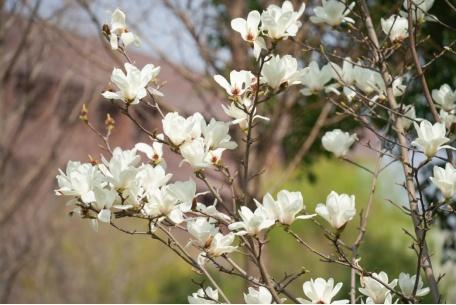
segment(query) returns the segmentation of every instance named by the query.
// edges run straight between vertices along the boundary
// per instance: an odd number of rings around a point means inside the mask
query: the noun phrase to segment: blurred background
[[[117,121],[112,136],[112,145],[130,149],[137,141],[148,142],[147,137],[100,95],[108,86],[111,69],[123,65],[123,59],[112,51],[101,33],[102,24],[110,22],[111,12],[118,7],[126,13],[128,26],[142,41],[140,48],[130,48],[129,54],[138,67],[150,62],[162,68],[159,77],[162,82],[163,101],[168,111],[177,110],[182,114],[200,111],[207,118],[228,119],[219,106],[225,95],[212,79],[212,75],[236,69],[248,69],[254,66],[248,47],[230,28],[230,20],[236,17],[245,17],[250,10],[263,8],[275,1],[211,0],[131,0],[119,1],[97,0],[0,0],[0,199],[0,302],[25,303],[31,302],[50,303],[185,303],[187,295],[199,288],[192,281],[201,281],[200,277],[159,244],[144,237],[125,235],[101,224],[98,233],[92,230],[89,221],[69,216],[70,209],[52,193],[58,168],[64,168],[68,160],[88,161],[88,155],[100,159],[99,139],[78,118],[83,102],[89,107],[89,120],[102,131],[107,112]],[[322,150],[318,137],[327,129],[357,130],[362,140],[349,158],[371,168],[375,166],[375,155],[366,144],[379,145],[370,133],[329,107],[320,96],[304,97],[292,88],[261,110],[272,119],[270,124],[258,128],[259,143],[252,159],[257,169],[267,168],[252,191],[260,197],[266,191],[276,191],[281,188],[302,192],[307,209],[311,211],[331,190],[356,195],[358,211],[366,205],[370,191],[371,177],[367,172],[348,163],[332,159]],[[415,256],[410,247],[412,241],[402,231],[411,229],[411,219],[399,208],[405,201],[401,170],[392,165],[380,175],[366,238],[360,249],[363,264],[371,271],[385,271],[393,278],[401,272],[415,272]],[[293,290],[300,295],[302,282],[312,276],[333,277],[345,283],[343,290],[348,299],[349,270],[319,262],[314,255],[300,247],[279,228],[271,232],[268,262],[275,277],[279,278],[302,267],[311,271],[294,285]],[[456,302],[454,258],[456,218],[450,215],[442,215],[429,238],[437,273],[445,274],[442,286],[446,302]],[[318,48],[321,40],[330,50],[356,58],[365,51],[354,48],[351,40],[341,33],[311,24],[307,19],[317,1],[306,1],[307,7],[298,39]],[[431,89],[446,83],[454,86],[455,82],[455,58],[452,54],[439,58],[428,72]],[[431,23],[423,29],[429,42],[421,51],[424,59],[456,39],[454,35]],[[312,224],[295,224],[295,230],[311,243],[323,249],[329,246],[318,227]],[[381,16],[399,11],[402,1],[374,1],[369,1],[377,26]],[[304,59],[303,66],[311,60],[324,61],[318,53],[290,43],[283,43],[282,52]],[[150,129],[160,126],[160,116],[146,108],[135,107],[135,117]],[[222,288],[237,301],[242,302],[243,282],[221,278]],[[405,103],[416,103],[419,117],[429,117],[418,89],[411,87]],[[167,161],[175,179],[186,179],[190,173],[187,167],[178,168],[179,159],[167,153]],[[449,14],[444,1],[436,1],[431,12],[456,28],[454,15]],[[396,58],[398,73],[406,70],[405,53]],[[324,110],[329,114],[323,125],[315,130],[315,122]],[[357,230],[357,219],[343,236],[349,241]],[[233,152],[229,157],[232,163],[242,157]]]

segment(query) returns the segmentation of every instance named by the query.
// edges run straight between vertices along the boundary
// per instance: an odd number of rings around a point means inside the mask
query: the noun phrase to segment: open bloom
[[[277,195],[277,202],[268,192],[263,198],[263,202],[262,206],[256,199],[257,206],[262,207],[266,211],[270,218],[278,221],[283,224],[290,225],[297,219],[309,219],[315,215],[304,215],[298,216],[296,215],[304,209],[303,199],[300,192],[290,192],[286,190],[281,190]]]
[[[236,222],[229,225],[228,228],[233,231],[237,231],[236,235],[243,235],[247,234],[252,235],[256,235],[275,224],[275,220],[270,217],[266,211],[262,208],[257,208],[253,213],[248,207],[242,206],[239,211],[240,216],[242,221]]]
[[[184,222],[183,212],[181,207],[178,201],[169,191],[167,186],[164,186],[159,189],[158,188],[153,191],[150,191],[147,195],[147,202],[144,206],[144,210],[145,214],[150,216],[154,218],[167,218],[173,222],[178,224]]]
[[[218,297],[219,299],[218,290],[216,289],[211,288],[213,287],[206,287],[205,289],[201,288],[190,296],[188,296],[188,300],[189,304],[214,304],[218,303]]]
[[[232,29],[240,33],[243,40],[244,40],[252,44],[254,49],[254,54],[255,58],[258,58],[260,54],[262,48],[266,48],[265,42],[263,38],[259,36],[260,33],[259,26],[261,19],[260,13],[257,10],[249,12],[248,16],[246,20],[242,18],[236,18],[231,21],[231,25]]]
[[[126,47],[132,43],[139,44],[139,40],[136,35],[128,31],[126,24],[126,17],[124,12],[123,12],[118,8],[112,13],[111,20],[111,24],[109,29],[110,33],[109,35],[111,47],[113,50],[117,50],[119,45],[119,40],[121,41],[124,47]]]
[[[401,17],[397,15],[393,15],[386,19],[381,18],[381,26],[384,33],[389,36],[390,40],[393,42],[400,42],[408,37],[408,22],[407,18]]]
[[[108,182],[110,182],[114,189],[118,190],[120,192],[128,191],[129,187],[135,184],[135,180],[139,169],[137,167],[140,162],[140,158],[137,154],[136,149],[128,150],[123,150],[119,147],[116,147],[113,151],[111,159],[108,161],[102,156],[102,164],[99,165],[100,170],[106,177]],[[127,196],[123,197],[126,198]]]
[[[442,109],[441,109],[439,113],[440,118],[442,122],[448,130],[450,130],[453,124],[456,123],[456,112],[454,111],[448,112]]]
[[[337,283],[334,287],[334,281],[332,277],[327,280],[322,278],[318,278],[314,280],[306,281],[303,285],[303,289],[305,296],[306,294],[307,299],[299,298],[298,299],[300,303],[326,304],[346,304],[350,302],[347,300],[340,300],[334,301],[332,300],[340,290],[343,285],[342,283]]]
[[[187,141],[188,142],[192,140],[201,136],[203,124],[205,124],[203,116],[199,112],[195,113],[187,118],[182,117],[176,112],[171,112],[166,114],[162,121],[163,129],[164,134],[167,136],[174,145],[178,146],[182,144]]]
[[[250,286],[248,289],[248,294],[244,294],[244,299],[246,304],[272,304],[272,296],[268,289],[262,286],[261,286],[256,289]]]
[[[443,84],[439,89],[436,89],[432,90],[432,97],[433,99],[438,105],[440,107],[444,110],[449,112],[453,110],[454,110],[455,106],[456,98],[456,90],[453,91],[451,87],[447,84]]]
[[[350,135],[348,132],[344,132],[340,129],[336,129],[331,131],[326,132],[322,138],[322,144],[324,148],[328,151],[332,152],[336,157],[343,157],[347,154],[350,147],[357,139],[357,135],[355,134]]]
[[[202,169],[211,165],[211,164],[206,157],[209,151],[206,146],[205,142],[203,138],[197,138],[190,142],[184,143],[180,148],[180,152],[183,158],[183,162],[187,162],[196,170]]]
[[[305,86],[305,88],[301,90],[301,93],[306,96],[308,96],[319,92],[325,89],[327,91],[331,89],[331,87],[326,87],[326,84],[333,78],[335,71],[333,67],[329,64],[325,65],[320,69],[317,62],[312,61],[308,67],[304,68],[300,74],[299,80],[301,84]]]
[[[284,1],[281,7],[273,4],[269,5],[266,10],[262,12],[261,17],[261,30],[269,37],[273,39],[279,39],[286,38],[291,36],[295,36],[301,24],[299,20],[303,13],[305,9],[305,3],[302,4],[298,12],[294,11],[292,3],[289,1]]]
[[[206,245],[206,251],[210,256],[215,257],[235,251],[237,247],[232,245],[234,241],[235,237],[235,233],[229,233],[226,235],[221,234],[223,233],[218,233],[214,235],[209,244]]]
[[[408,297],[412,297],[416,280],[416,275],[410,276],[410,274],[406,273],[401,273],[400,272],[398,281],[399,287],[404,295],[404,296]],[[430,289],[428,287],[424,288],[423,287],[423,281],[419,277],[418,286],[416,292],[416,297],[421,297],[429,293]]]
[[[141,152],[145,154],[152,164],[156,165],[161,163],[163,162],[164,164],[163,153],[163,143],[160,142],[156,140],[154,140],[152,144],[153,145],[151,145],[144,143],[137,143],[135,146],[136,149]],[[159,134],[158,136],[157,134],[157,139],[162,140],[164,140],[164,136],[163,134]]]
[[[445,125],[441,123],[435,123],[433,126],[428,120],[423,120],[419,125],[415,123],[415,128],[417,132],[418,136],[411,144],[415,146],[422,150],[425,155],[429,158],[432,158],[441,148],[445,148],[454,149],[453,147],[446,145],[442,145],[449,141],[449,138],[445,137],[446,133]]]
[[[234,70],[230,72],[230,79],[229,83],[222,75],[214,75],[214,79],[221,87],[225,89],[229,96],[239,96],[243,94],[251,85],[255,83],[255,76],[249,71],[244,70],[238,71]]]
[[[211,149],[222,148],[231,149],[235,149],[237,146],[237,142],[231,141],[231,137],[229,134],[229,123],[224,122],[220,121],[216,121],[215,119],[211,119],[208,125],[204,124],[202,129],[202,133],[207,146]]]
[[[147,94],[146,88],[151,81],[156,78],[160,71],[160,67],[156,67],[152,64],[148,64],[141,70],[129,63],[125,63],[124,67],[125,67],[126,74],[120,69],[116,68],[112,71],[111,82],[117,86],[118,91],[114,92],[110,91],[106,91],[101,94],[108,99],[118,99],[128,104],[138,104],[142,98],[144,98]]]
[[[452,198],[456,191],[456,170],[451,163],[447,162],[444,169],[438,166],[434,166],[433,171],[433,177],[430,177],[430,179],[436,187],[438,187],[441,192],[446,199]]]
[[[414,20],[418,23],[422,23],[426,21],[436,21],[437,19],[436,17],[428,13],[428,12],[434,4],[434,0],[412,0],[412,4],[411,8],[412,12],[412,19]],[[408,0],[404,0],[403,5],[403,7],[405,11],[401,11],[400,14],[405,17],[409,16],[407,12],[408,8]]]
[[[249,116],[247,112],[251,111],[253,104],[249,98],[246,97],[241,99],[239,103],[234,103],[236,102],[231,103],[229,108],[222,104],[222,108],[227,115],[233,118],[230,124],[238,124],[242,131],[246,132],[248,130],[249,120]],[[269,118],[255,114],[256,112],[256,108],[255,110],[252,122],[256,119],[261,119],[269,122]]]
[[[383,304],[387,298],[391,298],[390,290],[373,278],[371,277],[363,277],[363,287],[358,289],[361,293],[369,297],[373,303],[379,304]],[[373,272],[373,277],[377,278],[387,285],[391,288],[394,288],[397,284],[397,279],[393,280],[394,281],[389,282],[388,277],[389,276],[383,271],[378,274]]]
[[[319,23],[326,23],[332,26],[336,26],[344,22],[354,23],[353,19],[347,16],[351,11],[355,5],[355,1],[348,6],[343,1],[331,0],[322,0],[322,6],[318,6],[314,8],[315,16],[310,17],[311,22],[318,24]]]
[[[299,84],[299,77],[301,73],[298,69],[298,65],[296,59],[290,55],[286,55],[282,57],[278,55],[272,57],[265,63],[261,72],[262,80],[275,90],[279,89],[283,85],[290,85]]]
[[[213,221],[209,221],[206,217],[200,217],[195,219],[194,219],[187,222],[187,229],[190,234],[195,238],[198,245],[202,247],[208,246],[211,242],[214,235],[218,233],[218,229],[215,225]]]
[[[337,229],[341,229],[349,221],[354,217],[356,213],[355,204],[355,196],[353,195],[350,196],[346,194],[338,194],[333,191],[327,196],[326,204],[321,203],[317,205],[315,210],[317,214],[318,214],[330,223],[333,228]]]

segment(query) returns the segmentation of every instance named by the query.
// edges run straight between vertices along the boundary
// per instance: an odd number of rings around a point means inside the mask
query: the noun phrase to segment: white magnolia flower
[[[397,284],[397,279],[393,280],[394,281],[389,282],[388,277],[389,276],[383,271],[378,274],[373,272],[373,277],[364,277],[362,283],[363,281],[363,287],[358,289],[360,292],[371,299],[372,303],[381,304],[385,303],[385,301],[390,295],[390,290],[373,278],[377,278],[380,280],[391,288],[394,288]]]
[[[197,244],[201,247],[208,247],[212,241],[214,235],[218,233],[219,229],[215,226],[214,222],[205,217],[201,217],[194,219],[187,222],[187,229],[190,234],[196,239]]]
[[[117,86],[118,91],[114,92],[110,91],[106,91],[101,94],[108,99],[118,99],[128,104],[138,104],[142,98],[144,98],[147,94],[147,87],[150,82],[156,78],[160,71],[160,67],[156,67],[152,64],[148,64],[141,70],[129,63],[125,63],[124,68],[125,66],[126,75],[120,68],[114,68],[111,77],[111,82]]]
[[[218,211],[216,205],[217,205],[217,201],[215,201],[213,205],[207,206],[205,204],[198,202],[197,201],[196,208],[197,211],[202,213],[202,214],[210,216],[216,219],[229,220],[231,219],[230,216]]]
[[[370,94],[376,92],[385,88],[385,85],[381,75],[378,71],[373,70],[369,68],[365,68],[359,65],[354,65],[354,72],[355,83],[357,88],[362,91],[366,94]]]
[[[399,287],[405,297],[412,297],[416,280],[416,275],[410,276],[410,274],[406,273],[401,273],[400,272],[398,281]],[[430,289],[428,287],[424,288],[423,287],[423,282],[420,277],[418,284],[416,292],[416,297],[421,297],[429,293]]]
[[[250,286],[248,289],[248,294],[244,294],[244,299],[246,304],[272,304],[272,296],[269,290],[262,286],[260,286],[256,289]]]
[[[111,219],[111,208],[117,200],[118,195],[114,190],[103,188],[104,189],[98,188],[94,190],[95,192],[96,201],[92,205],[95,209],[99,210],[97,218],[100,222],[110,223]]]
[[[251,111],[253,104],[250,99],[245,97],[238,103],[234,103],[236,102],[231,103],[229,108],[222,104],[223,109],[226,114],[234,119],[231,122],[231,124],[238,124],[242,131],[246,132],[248,130],[249,116],[247,112]],[[261,119],[269,122],[269,118],[255,114],[256,112],[256,108],[255,110],[252,122],[256,119]]]
[[[211,287],[206,287],[204,290],[201,288],[190,296],[188,296],[188,300],[189,304],[217,304],[218,302],[219,295],[218,294],[218,290]]]
[[[220,121],[216,121],[215,119],[211,119],[208,125],[204,124],[202,131],[203,136],[207,146],[210,149],[222,148],[229,149],[235,149],[238,145],[233,141],[231,141],[231,137],[229,134],[229,123],[224,122]]]
[[[442,109],[441,109],[439,113],[440,118],[442,122],[448,130],[450,130],[452,126],[452,125],[456,123],[456,111],[448,112]]]
[[[127,150],[122,150],[120,147],[116,147],[113,151],[111,159],[108,161],[102,156],[102,164],[99,165],[99,167],[102,172],[107,178],[108,181],[112,184],[113,188],[121,192],[127,189],[135,183],[135,179],[137,174],[139,170],[137,167],[140,162],[140,158],[137,154],[137,149]]]
[[[151,163],[155,165],[162,164],[164,163],[163,154],[163,143],[160,142],[156,140],[154,140],[151,146],[145,143],[138,143],[134,146],[138,151],[143,152],[150,161]],[[164,140],[164,136],[163,134],[159,134],[158,136],[157,134],[157,139],[161,140],[162,141]]]
[[[357,139],[357,135],[355,134],[350,135],[348,132],[344,132],[339,129],[334,129],[334,130],[326,132],[322,138],[322,144],[324,148],[328,151],[332,152],[336,157],[343,157],[347,154],[350,147]]]
[[[303,95],[308,96],[319,92],[323,90],[327,91],[332,90],[330,86],[326,87],[326,85],[333,77],[335,73],[334,68],[329,64],[325,65],[320,69],[317,62],[312,61],[308,67],[304,68],[300,74],[299,80],[301,84],[307,87],[300,91]]]
[[[225,150],[225,148],[216,148],[218,149],[209,150],[206,155],[204,161],[209,164],[215,165],[216,166],[221,164],[222,155]]]
[[[145,214],[154,218],[159,218],[166,217],[173,222],[178,224],[184,222],[184,217],[183,212],[178,202],[174,196],[170,193],[167,186],[162,187],[152,192],[152,191],[147,194],[147,202],[144,206],[144,210]]]
[[[88,204],[95,202],[96,199],[94,191],[96,187],[101,187],[101,185],[104,181],[104,177],[96,166],[88,163],[81,164],[80,162],[69,161],[66,168],[66,173],[59,169],[60,174],[56,176],[59,188],[60,189],[55,190],[56,195],[79,197],[83,203]]]
[[[206,245],[206,249],[207,254],[213,257],[217,257],[222,255],[225,254],[231,253],[237,249],[237,247],[232,245],[234,241],[235,237],[235,233],[229,233],[226,235],[221,234],[223,233],[216,233],[211,240],[209,244]]]
[[[207,158],[208,150],[205,142],[203,138],[197,138],[190,142],[184,143],[180,148],[180,153],[184,159],[182,162],[187,162],[192,166],[195,171],[202,169],[211,165]]]
[[[436,89],[432,90],[432,96],[433,100],[437,103],[439,107],[448,112],[449,112],[455,109],[456,95],[456,90],[453,91],[451,87],[447,84],[443,84],[439,89]]]
[[[283,84],[288,86],[292,85],[299,84],[299,78],[302,71],[298,71],[298,65],[296,59],[290,55],[286,55],[282,57],[278,55],[271,57],[263,66],[261,73],[262,78],[262,82],[266,83],[275,90],[279,89]]]
[[[111,20],[111,24],[109,29],[110,33],[110,42],[112,50],[117,50],[119,46],[119,40],[121,41],[124,47],[126,47],[132,43],[139,45],[139,40],[137,36],[132,33],[128,31],[126,24],[126,17],[124,12],[123,12],[118,8],[112,13]]]
[[[171,112],[166,114],[162,121],[163,129],[164,133],[174,145],[179,146],[185,142],[189,142],[201,136],[203,126],[205,123],[203,116],[198,112],[192,115],[187,118],[182,117],[176,112]]]
[[[299,20],[303,13],[305,9],[305,3],[302,4],[298,12],[294,11],[292,3],[289,1],[284,1],[281,7],[273,4],[269,5],[266,10],[262,12],[261,17],[261,30],[269,37],[273,39],[280,39],[285,38],[296,35],[302,23]]]
[[[404,107],[403,112],[404,117],[401,118],[402,124],[404,129],[407,130],[408,130],[416,118],[416,114],[415,107],[412,105],[408,105]]]
[[[327,196],[326,204],[320,203],[318,204],[315,210],[317,214],[318,214],[330,223],[332,227],[336,229],[340,229],[344,227],[346,223],[352,219],[356,215],[355,202],[355,196],[353,195],[350,196],[346,194],[339,194],[333,191]]]
[[[160,166],[156,166],[154,167],[148,164],[141,166],[137,172],[135,179],[139,184],[145,191],[146,193],[150,191],[153,192],[157,189],[167,184],[172,177],[172,174],[166,173],[164,168]]]
[[[411,144],[415,146],[422,150],[425,155],[429,158],[432,158],[440,149],[444,148],[455,149],[452,147],[447,145],[443,145],[450,140],[445,136],[446,132],[445,125],[441,123],[435,123],[433,126],[428,120],[423,120],[420,124],[414,123],[418,136]]]
[[[221,87],[225,89],[229,96],[239,96],[243,94],[250,86],[256,82],[255,76],[249,71],[244,70],[238,71],[234,70],[230,72],[230,79],[229,83],[222,75],[214,75],[214,79]]]
[[[259,12],[255,10],[256,11],[250,11],[248,15],[247,20],[240,18],[236,18],[231,21],[231,25],[232,29],[240,33],[243,40],[253,44],[255,58],[258,58],[261,52],[261,49],[266,49],[266,45],[264,39],[258,35],[260,35],[259,25],[261,21],[261,17]]]
[[[393,297],[391,293],[389,292],[388,292],[382,304],[393,304]],[[377,304],[371,297],[367,297],[365,303],[368,304]],[[394,304],[398,302],[396,300],[396,302]]]
[[[326,23],[332,26],[336,26],[344,22],[350,23],[354,23],[353,19],[347,16],[351,11],[355,5],[355,1],[348,6],[343,1],[331,0],[322,0],[322,6],[318,6],[314,8],[315,16],[311,16],[310,19],[312,22],[317,24],[322,23]]]
[[[430,179],[437,188],[442,192],[443,196],[447,199],[453,197],[456,192],[456,170],[451,163],[447,162],[444,169],[438,166],[434,166],[433,171],[433,177],[430,177]]]
[[[228,228],[233,231],[237,231],[236,235],[243,235],[247,234],[252,235],[257,235],[262,231],[269,228],[275,223],[274,219],[271,219],[267,212],[262,208],[257,208],[253,213],[248,207],[242,206],[239,211],[239,214],[242,220],[242,221],[230,224]]]
[[[349,303],[349,300],[340,300],[334,301],[332,300],[340,290],[343,285],[342,283],[337,283],[334,287],[334,281],[332,277],[327,280],[322,278],[318,278],[314,280],[306,281],[303,285],[303,291],[307,298],[308,299],[298,298],[299,303],[327,304],[345,304]]]
[[[168,185],[168,191],[174,198],[180,202],[181,210],[188,213],[192,208],[193,202],[200,194],[196,194],[196,183],[191,179],[185,181],[178,181],[174,183]]]
[[[346,57],[343,62],[342,67],[334,63],[329,63],[334,70],[335,70],[333,74],[334,79],[338,80],[339,81],[345,86],[353,85],[354,84],[356,79],[355,76],[355,65],[350,57]]]
[[[434,0],[412,0],[412,8],[411,6],[412,14],[412,19],[414,20],[418,23],[422,23],[426,21],[436,21],[437,19],[436,17],[428,13],[428,12],[431,8],[433,6]],[[404,0],[403,5],[403,7],[405,11],[400,12],[402,16],[407,17],[408,15],[407,11],[408,9],[408,0]]]
[[[397,15],[393,15],[386,19],[381,18],[381,26],[384,33],[389,36],[390,40],[393,42],[401,42],[408,37],[408,22],[407,18],[401,17]]]
[[[295,216],[299,213],[304,209],[302,194],[299,192],[290,192],[286,190],[281,190],[277,195],[277,202],[268,192],[263,198],[263,203],[261,204],[255,200],[258,207],[263,207],[271,219],[276,220],[283,224],[290,225],[297,219],[309,219],[315,215],[307,215]]]

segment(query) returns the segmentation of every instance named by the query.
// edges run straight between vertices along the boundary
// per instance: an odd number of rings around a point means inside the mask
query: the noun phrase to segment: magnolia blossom
[[[222,104],[223,109],[226,114],[234,119],[231,122],[231,124],[238,124],[242,131],[246,132],[248,130],[249,120],[249,112],[252,111],[253,103],[249,98],[245,97],[238,103],[234,102],[228,107]],[[269,122],[269,118],[260,115],[256,115],[256,108],[255,110],[252,122],[256,119],[261,119]]]
[[[334,129],[334,130],[326,132],[322,138],[322,144],[324,148],[328,151],[332,152],[336,157],[343,157],[347,154],[350,147],[357,139],[357,135],[355,134],[350,135],[348,132],[344,132],[339,129]]]
[[[390,288],[394,288],[397,284],[397,279],[393,280],[394,281],[389,282],[388,277],[389,276],[383,271],[378,274],[373,272],[373,277],[364,277],[362,282],[364,287],[358,289],[361,293],[370,298],[372,303],[381,304],[385,303],[385,299],[386,300],[391,297],[390,290],[373,278],[378,279],[389,286]]]
[[[261,17],[261,30],[269,37],[273,39],[280,39],[285,38],[296,35],[301,24],[299,20],[303,13],[305,9],[305,3],[302,4],[298,12],[294,11],[292,3],[289,1],[284,1],[281,7],[273,4],[269,5],[266,10],[262,12]]]
[[[403,112],[404,117],[400,118],[402,125],[405,130],[408,130],[416,118],[416,114],[415,107],[412,105],[408,105],[404,107]]]
[[[177,224],[182,223],[184,220],[183,210],[178,201],[169,191],[168,186],[164,186],[159,189],[152,191],[147,194],[147,202],[144,206],[144,211],[146,215],[150,216],[159,220],[166,218]]]
[[[264,39],[258,35],[260,35],[259,25],[261,21],[261,17],[259,11],[251,11],[248,15],[247,20],[240,18],[236,18],[231,21],[231,25],[232,29],[240,33],[243,40],[247,41],[253,45],[254,54],[255,58],[258,58],[261,52],[261,49],[265,49],[266,45]]]
[[[224,254],[230,253],[236,250],[237,248],[236,246],[232,246],[233,243],[235,238],[235,234],[233,233],[229,233],[226,235],[221,234],[223,233],[218,233],[213,236],[213,237],[211,241],[206,247],[206,252],[211,256],[216,257],[220,256]]]
[[[445,127],[450,130],[453,124],[456,123],[456,111],[448,112],[444,110],[442,108],[439,113],[440,118],[442,122],[443,124],[444,122]]]
[[[248,88],[256,82],[255,76],[249,71],[244,70],[238,71],[234,70],[230,72],[230,79],[229,83],[222,75],[214,75],[214,79],[221,87],[225,89],[229,96],[239,96],[243,94]]]
[[[195,238],[198,245],[202,247],[208,246],[211,242],[214,235],[218,233],[219,229],[215,225],[213,221],[208,220],[208,218],[202,217],[197,218],[187,222],[187,229],[190,234]]]
[[[132,43],[139,44],[139,40],[136,35],[128,31],[126,24],[126,17],[124,12],[123,12],[118,8],[112,13],[111,20],[111,24],[109,28],[109,35],[111,47],[114,51],[118,49],[119,40],[121,41],[124,47],[126,47]]]
[[[94,189],[103,182],[103,176],[97,167],[87,163],[82,164],[79,162],[69,161],[66,168],[66,173],[59,169],[60,174],[56,176],[59,187],[55,192],[58,195],[77,197],[85,204],[89,204],[96,201]]]
[[[272,57],[265,63],[261,72],[262,81],[266,83],[275,90],[279,89],[281,86],[285,85],[287,86],[292,85],[299,84],[299,78],[302,72],[298,70],[298,65],[296,59],[290,55],[286,55],[282,57],[278,55]]]
[[[405,297],[412,297],[416,280],[416,275],[410,276],[410,274],[406,273],[401,273],[400,272],[398,281],[399,287]],[[428,287],[424,288],[423,287],[423,281],[419,278],[416,292],[415,296],[420,297],[424,296],[428,294],[430,290]]]
[[[159,134],[158,136],[157,134],[157,139],[159,139],[153,141],[152,145],[149,145],[145,143],[138,143],[134,146],[138,151],[143,152],[150,161],[152,164],[157,165],[161,163],[163,164],[164,163],[163,154],[163,143],[162,143],[158,141],[159,140],[162,141],[164,140],[164,136],[163,134]]]
[[[453,147],[446,145],[442,145],[449,141],[449,138],[445,137],[446,133],[445,125],[441,123],[435,123],[433,126],[428,120],[423,120],[420,124],[414,123],[418,136],[411,144],[415,146],[422,150],[425,155],[429,158],[432,158],[440,149],[445,148],[454,149]]]
[[[246,304],[272,304],[272,296],[269,290],[263,286],[259,286],[258,289],[251,287],[248,288],[248,294],[244,294],[244,299]]]
[[[202,132],[203,124],[205,124],[203,116],[197,112],[187,118],[182,117],[176,112],[171,112],[166,114],[162,121],[163,129],[164,133],[174,145],[178,146],[185,142],[189,142],[196,138],[200,137]]]
[[[125,67],[126,74],[120,69],[116,68],[112,71],[111,82],[116,85],[119,90],[115,92],[110,91],[106,91],[101,94],[108,99],[118,99],[128,104],[138,104],[142,98],[144,98],[147,94],[147,87],[150,82],[156,78],[160,71],[160,67],[156,67],[152,64],[148,64],[141,70],[129,63],[125,63],[124,67]]]
[[[182,162],[186,162],[190,164],[195,170],[199,170],[210,166],[211,164],[206,157],[208,153],[208,150],[205,142],[203,138],[197,138],[190,142],[183,144],[180,148],[180,152],[183,158],[184,158]]]
[[[456,90],[453,91],[451,87],[447,84],[443,84],[439,89],[436,89],[432,90],[432,97],[439,107],[440,107],[444,110],[449,112],[455,109],[456,95]]]
[[[314,8],[315,16],[311,16],[310,19],[312,22],[317,24],[322,23],[326,23],[332,26],[336,26],[344,22],[354,23],[353,19],[347,16],[351,11],[355,5],[355,1],[348,6],[348,8],[344,1],[330,0],[322,0],[322,6],[318,6]]]
[[[216,121],[215,119],[211,119],[208,125],[204,124],[202,129],[202,133],[206,143],[209,149],[221,148],[230,149],[234,149],[238,146],[235,141],[231,141],[231,137],[229,134],[229,123],[224,122],[220,121]]]
[[[257,200],[256,202],[258,207],[263,207],[264,209],[271,219],[278,221],[283,224],[290,225],[297,219],[309,219],[315,215],[307,215],[295,216],[304,209],[303,199],[300,192],[290,192],[286,190],[281,190],[277,195],[277,202],[268,192],[263,198],[263,202],[262,206]]]
[[[412,12],[412,19],[416,21],[418,23],[422,23],[426,21],[436,21],[437,19],[436,17],[428,13],[428,12],[434,4],[434,0],[412,0],[411,10]],[[404,0],[403,5],[403,7],[405,11],[400,12],[402,16],[407,17],[408,15],[407,11],[408,9],[408,1],[410,0]]]
[[[209,287],[204,288],[206,289],[201,288],[190,296],[188,296],[188,300],[189,304],[215,304],[219,303],[218,300],[219,296],[218,294],[218,290],[213,288],[209,286]]]
[[[318,204],[315,210],[317,214],[318,214],[331,224],[335,229],[340,229],[344,227],[346,223],[352,219],[356,215],[355,202],[355,196],[353,195],[350,196],[346,194],[339,194],[333,191],[327,196],[326,204],[320,203]]]
[[[408,22],[407,18],[401,17],[397,15],[393,15],[386,19],[381,18],[381,26],[384,33],[389,36],[390,40],[393,42],[400,42],[408,37]]]
[[[322,278],[318,278],[314,280],[306,281],[303,285],[303,291],[307,298],[308,299],[298,298],[299,303],[327,304],[345,304],[349,303],[349,300],[340,300],[334,301],[332,300],[340,290],[343,285],[342,283],[337,283],[334,287],[334,279],[330,278],[326,280]]]
[[[236,222],[229,225],[228,228],[233,231],[237,231],[236,235],[243,235],[247,234],[252,235],[258,235],[262,231],[274,225],[275,220],[270,217],[264,208],[258,207],[253,213],[249,208],[245,206],[241,206],[239,213],[242,221]]]
[[[312,61],[308,67],[304,68],[302,72],[299,79],[300,83],[306,87],[300,91],[303,95],[308,96],[316,93],[321,91],[325,89],[327,91],[331,90],[331,87],[326,87],[326,84],[333,78],[334,74],[334,68],[329,64],[325,65],[320,69],[316,61]]]
[[[456,170],[451,163],[447,162],[444,169],[438,166],[434,166],[433,171],[433,177],[430,177],[430,179],[435,186],[442,192],[443,196],[447,199],[452,198],[456,191]]]
[[[397,301],[393,303],[393,297],[391,293],[387,293],[385,298],[384,301],[380,304],[396,304],[397,302]],[[367,297],[365,301],[366,304],[378,304],[380,303],[376,303],[371,297]]]

